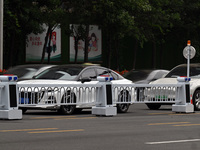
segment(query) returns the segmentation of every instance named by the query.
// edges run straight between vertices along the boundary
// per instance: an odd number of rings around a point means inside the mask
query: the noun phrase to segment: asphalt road
[[[88,110],[76,115],[68,116],[59,115],[55,112],[51,111],[27,111],[22,120],[0,120],[0,150],[79,150],[200,150],[200,112],[188,114],[180,113],[173,113],[171,110],[171,106],[162,106],[160,110],[150,110],[143,104],[133,104],[128,113],[122,114],[112,117],[98,117],[90,113],[92,112]]]

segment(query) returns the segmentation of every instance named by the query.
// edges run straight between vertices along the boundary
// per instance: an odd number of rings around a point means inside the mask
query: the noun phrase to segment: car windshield
[[[177,67],[170,71],[165,77],[166,78],[173,78],[181,76],[187,76],[187,66],[179,66],[181,67]],[[192,66],[190,68],[190,77],[200,77],[200,67],[196,67]]]
[[[75,79],[82,70],[84,68],[78,67],[63,67],[59,68],[55,67],[53,68],[51,68],[44,71],[38,75],[33,78],[38,79],[52,79],[56,80],[54,79],[63,80],[71,80]]]
[[[125,78],[130,80],[134,82],[135,82],[146,79],[149,75],[151,71],[149,70],[133,70],[131,71],[130,71],[124,75]]]

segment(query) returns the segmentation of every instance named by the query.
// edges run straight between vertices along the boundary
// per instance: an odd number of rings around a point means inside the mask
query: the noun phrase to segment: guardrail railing
[[[133,103],[174,103],[178,101],[178,96],[177,91],[178,93],[178,88],[181,88],[181,85],[177,84],[162,84],[158,85],[148,84],[124,84],[113,84],[113,94],[114,98],[113,99],[114,103],[128,103],[126,102]]]
[[[0,107],[1,107],[5,106],[2,104],[2,95],[1,97],[2,93],[2,89],[6,86],[3,85],[0,85]]]
[[[89,104],[94,105],[97,103],[101,103],[97,98],[97,92],[102,86],[98,84],[70,84],[66,85],[62,84],[51,84],[33,85],[21,84],[18,85],[19,93],[19,106],[23,106],[50,105],[80,105]],[[178,92],[178,88],[181,88],[181,85],[177,84],[164,84],[160,85],[146,84],[112,84],[112,92],[113,104],[134,103],[174,103],[179,100],[177,92]]]
[[[98,100],[96,100],[96,95],[97,91],[101,86],[97,84],[70,84],[66,85],[62,84],[49,84],[43,85],[45,84],[37,85],[32,85],[20,84],[19,86],[18,84],[19,94],[19,106],[25,106],[46,105],[74,105],[89,104],[94,103]]]

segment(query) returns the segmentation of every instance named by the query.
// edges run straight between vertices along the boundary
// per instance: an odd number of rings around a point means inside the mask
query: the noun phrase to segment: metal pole
[[[0,0],[0,69],[3,69],[3,7],[4,9],[3,4],[4,6],[3,0]]]
[[[187,78],[189,78],[190,72],[190,58],[191,52],[191,48],[192,47],[188,46],[188,52],[187,65]]]

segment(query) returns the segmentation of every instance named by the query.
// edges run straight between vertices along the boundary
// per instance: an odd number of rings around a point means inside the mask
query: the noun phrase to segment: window
[[[113,78],[113,80],[117,80],[118,78],[118,76],[114,73],[107,69],[98,68],[97,71],[97,76],[106,75],[112,76]]]
[[[93,68],[91,69],[87,69],[82,73],[81,78],[81,79],[89,77],[87,78],[91,78],[92,81],[96,80],[97,77],[96,76],[95,70]]]
[[[117,74],[113,72],[111,72],[111,74],[113,78],[113,80],[118,80],[119,78]]]

